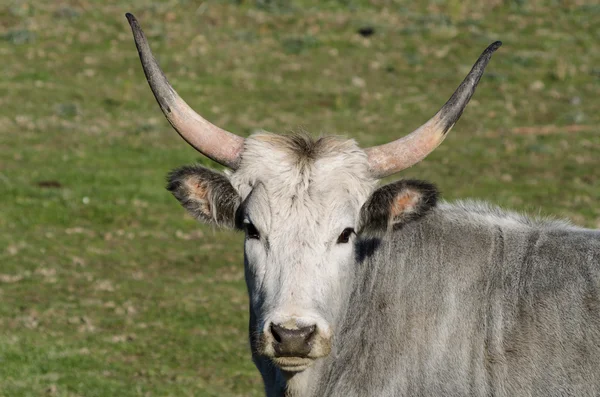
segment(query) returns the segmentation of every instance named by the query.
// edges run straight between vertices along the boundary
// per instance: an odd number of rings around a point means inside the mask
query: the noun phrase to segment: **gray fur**
[[[312,376],[317,380],[313,393],[297,395],[330,396],[541,396],[600,396],[600,232],[572,227],[556,222],[536,221],[495,209],[483,213],[484,205],[444,204],[430,214],[384,237],[375,251],[369,250],[369,241],[359,241],[356,246],[357,251],[371,251],[355,263],[355,277],[347,292],[350,297],[335,338],[334,351]]]
[[[329,137],[315,142],[306,137],[287,137],[260,133],[247,138],[239,169],[228,176],[231,189],[224,189],[226,202],[235,201],[242,222],[253,224],[260,233],[260,239],[245,239],[245,271],[250,301],[249,333],[254,362],[262,375],[268,397],[443,396],[600,396],[600,232],[580,228],[558,221],[533,219],[477,202],[442,203],[435,207],[435,192],[428,183],[398,182],[374,192],[375,182],[370,176],[366,156],[353,142]],[[298,372],[283,372],[265,334],[269,324],[291,324],[295,321],[303,326],[316,325],[320,333],[314,345],[310,365]],[[416,214],[391,220],[384,215],[387,203],[406,187],[421,192]],[[373,231],[354,236],[349,244],[336,244],[337,235],[347,227]],[[187,202],[186,191],[174,189],[181,201]]]

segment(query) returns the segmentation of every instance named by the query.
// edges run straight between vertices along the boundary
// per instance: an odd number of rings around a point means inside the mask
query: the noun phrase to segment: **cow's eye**
[[[254,225],[250,223],[246,223],[245,226],[246,235],[248,239],[259,239],[260,237],[260,235],[258,231]]]
[[[339,244],[348,243],[351,236],[354,232],[354,229],[352,228],[346,228],[340,235],[338,238],[337,243]]]

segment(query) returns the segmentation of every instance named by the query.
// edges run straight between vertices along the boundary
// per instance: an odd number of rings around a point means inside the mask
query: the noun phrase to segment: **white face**
[[[246,278],[255,321],[256,349],[260,355],[270,357],[276,365],[287,371],[301,371],[310,365],[315,359],[329,354],[336,317],[345,298],[343,287],[347,286],[354,259],[353,245],[360,208],[372,190],[375,182],[369,175],[365,155],[350,141],[333,141],[329,144],[323,144],[323,152],[311,159],[298,160],[298,155],[290,155],[290,147],[283,147],[270,136],[255,135],[245,148],[242,164],[230,180],[243,199],[242,220],[246,231],[245,248]],[[264,153],[268,153],[275,161],[265,161]]]

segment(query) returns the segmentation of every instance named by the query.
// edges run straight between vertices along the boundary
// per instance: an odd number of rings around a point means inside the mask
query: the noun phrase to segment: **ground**
[[[395,177],[419,177],[438,184],[445,199],[482,198],[512,209],[565,218],[584,226],[600,228],[600,46],[600,6],[583,1],[433,1],[428,4],[393,0],[340,0],[104,1],[94,0],[30,1],[6,0],[0,9],[0,396],[261,396],[261,381],[250,359],[247,343],[247,299],[243,280],[241,235],[196,224],[164,189],[166,172],[178,166],[195,162],[215,166],[186,146],[164,120],[146,84],[124,14],[131,11],[138,17],[160,62],[175,88],[193,107],[220,126],[245,136],[258,129],[280,132],[299,131],[350,136],[368,147],[406,134],[429,118],[449,97],[483,49],[496,39],[505,43],[494,56],[473,100],[443,145],[422,163]]]

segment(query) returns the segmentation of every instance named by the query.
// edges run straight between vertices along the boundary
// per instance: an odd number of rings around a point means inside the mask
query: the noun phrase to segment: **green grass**
[[[366,146],[382,143],[411,131],[431,116],[451,94],[485,46],[499,38],[505,44],[495,55],[471,104],[445,143],[422,163],[399,175],[427,179],[439,185],[446,199],[482,198],[512,209],[567,218],[586,227],[600,227],[600,101],[599,7],[576,1],[458,1],[422,3],[378,0],[228,0],[204,2],[185,0],[163,2],[99,0],[53,2],[9,0],[0,7],[0,214],[0,396],[234,396],[261,395],[261,383],[247,349],[247,308],[240,235],[195,224],[164,188],[164,177],[173,167],[197,161],[209,164],[178,138],[162,117],[145,81],[124,15],[128,10],[138,17],[164,70],[181,95],[195,108],[217,124],[246,136],[257,128],[280,132],[303,129],[318,134],[350,135]],[[366,25],[375,28],[375,35],[365,39],[355,32]]]

